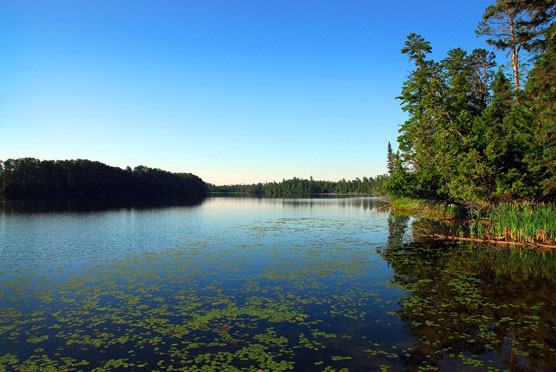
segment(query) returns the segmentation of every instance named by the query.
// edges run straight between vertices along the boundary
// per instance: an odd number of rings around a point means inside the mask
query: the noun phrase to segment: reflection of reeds
[[[479,238],[471,238],[460,236],[470,234],[466,225],[426,220],[420,220],[413,224],[414,235],[441,240],[456,240],[464,242],[452,251],[445,253],[451,262],[456,262],[459,268],[468,267],[470,272],[479,273],[485,270],[507,275],[519,274],[522,279],[533,277],[549,278],[551,282],[556,283],[556,256],[554,249],[541,249],[545,248],[556,248],[536,242],[534,249],[521,249],[521,246],[531,246],[525,243],[515,243],[503,241],[486,240]],[[487,248],[483,245],[476,245],[476,243],[502,243],[499,250]],[[415,262],[415,259],[406,259],[410,262]],[[515,276],[514,280],[519,279]]]
[[[486,270],[493,272],[497,275],[511,275],[513,281],[525,281],[535,277],[537,279],[542,278],[547,279],[552,283],[556,283],[556,255],[551,253],[517,249],[507,249],[497,250],[483,249],[471,244],[469,247],[473,249],[461,251],[453,260],[463,267],[466,267],[471,272],[482,272]]]

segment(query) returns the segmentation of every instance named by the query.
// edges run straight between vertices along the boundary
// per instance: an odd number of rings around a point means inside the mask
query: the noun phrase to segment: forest
[[[336,182],[330,181],[315,180],[311,177],[310,179],[296,178],[284,180],[280,182],[261,183],[244,185],[233,185],[221,186],[209,185],[209,191],[219,193],[231,193],[255,196],[278,196],[301,195],[328,194],[353,194],[384,195],[384,182],[387,178],[386,174],[374,177],[363,177],[363,179],[347,180],[343,179]]]
[[[80,196],[110,198],[115,197],[128,197],[137,196],[199,198],[205,195],[207,191],[207,185],[201,178],[189,173],[174,173],[144,166],[123,169],[107,165],[97,161],[83,160],[40,160],[33,158],[22,158],[18,159],[10,159],[0,162],[0,192],[3,196],[13,198],[36,196]]]
[[[477,49],[470,52],[456,47],[448,51],[442,60],[428,58],[432,50],[431,44],[420,35],[413,33],[409,35],[401,52],[406,54],[413,66],[398,98],[409,118],[399,127],[398,152],[388,151],[389,177],[384,186],[390,195],[439,200],[460,204],[481,206],[510,201],[554,201],[556,194],[556,33],[556,2],[549,0],[498,0],[486,9],[476,31],[477,35],[486,39],[487,44],[507,59],[507,66],[497,65],[494,52],[484,49]]]

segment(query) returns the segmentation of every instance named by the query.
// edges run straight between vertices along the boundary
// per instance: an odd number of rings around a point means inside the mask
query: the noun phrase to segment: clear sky
[[[416,0],[390,1],[214,0],[186,1],[91,0],[85,1],[2,0],[0,4],[0,159],[29,156],[41,159],[90,159],[121,167],[143,165],[169,170],[193,172],[208,182],[218,184],[262,182],[295,177],[338,180],[386,173],[385,157],[388,140],[395,147],[398,125],[406,119],[396,98],[411,67],[406,56],[400,53],[407,33],[418,32],[433,44],[433,58],[443,58],[447,50],[455,46],[470,50],[488,45],[473,33],[489,1]]]

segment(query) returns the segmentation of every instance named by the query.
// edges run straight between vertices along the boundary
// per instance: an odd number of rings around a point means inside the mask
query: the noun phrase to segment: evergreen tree
[[[400,97],[402,108],[410,117],[400,126],[399,153],[388,157],[389,178],[384,186],[391,195],[447,199],[453,202],[479,204],[504,200],[552,198],[556,196],[556,28],[556,2],[544,0],[497,0],[485,12],[477,33],[491,37],[486,41],[497,49],[508,51],[511,56],[513,77],[512,83],[500,68],[495,75],[494,54],[483,49],[476,49],[469,55],[461,48],[452,48],[440,63],[426,59],[431,50],[430,44],[417,34],[410,34],[402,50],[414,65],[414,69],[403,85]],[[524,90],[520,90],[522,80],[525,76],[520,68],[523,51],[534,55],[534,68],[530,71]]]
[[[394,170],[394,162],[392,149],[391,144],[392,143],[388,142],[387,151],[387,166],[388,174],[391,176]]]
[[[433,136],[436,132],[438,123],[435,119],[439,114],[438,109],[442,107],[443,93],[445,87],[441,79],[441,70],[439,64],[425,58],[432,50],[429,42],[424,40],[422,36],[410,33],[401,52],[408,55],[415,66],[415,70],[411,72],[408,80],[403,84],[401,96],[397,97],[401,101],[402,109],[409,114],[409,119],[402,124],[399,130],[400,134],[398,138],[401,161],[407,168],[407,172],[414,172],[415,183],[414,188],[424,196],[438,197],[441,179],[438,173],[436,164],[437,158],[435,143],[438,137]]]
[[[490,101],[491,95],[491,85],[494,77],[496,65],[494,53],[483,49],[475,49],[469,57],[469,63],[471,70],[471,94],[475,101],[476,107],[476,111],[480,112],[485,109]]]
[[[526,89],[530,99],[529,104],[530,111],[534,118],[531,143],[531,151],[528,157],[530,167],[541,180],[544,196],[554,196],[556,192],[556,40],[552,37],[545,45],[545,52],[539,56],[531,72]],[[554,22],[548,32],[554,36],[556,25]]]
[[[528,33],[525,26],[527,22],[528,15],[525,2],[521,0],[496,0],[496,3],[486,8],[483,15],[483,19],[479,24],[477,34],[487,36],[487,43],[497,49],[509,52],[505,55],[511,57],[511,63],[514,79],[514,86],[516,91],[520,90],[522,75],[521,69],[523,61],[522,54],[522,50],[529,50],[532,48],[531,41],[532,35]]]

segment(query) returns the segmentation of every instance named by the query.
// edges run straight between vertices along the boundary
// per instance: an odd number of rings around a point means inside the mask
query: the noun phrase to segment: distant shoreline
[[[266,197],[270,198],[279,197],[302,196],[300,197],[323,196],[364,196],[382,198],[388,198],[383,195],[379,195],[368,193],[289,193],[285,194],[263,195],[254,195],[239,191],[235,192],[209,191],[207,196],[219,196],[232,195],[236,196],[259,197]]]
[[[128,167],[124,169],[107,165],[100,162],[80,159],[74,160],[41,160],[33,158],[21,158],[17,159],[8,159],[0,163],[0,195],[11,199],[35,197],[56,197],[135,198],[172,197],[197,198],[206,195],[209,186],[199,177],[190,173],[174,173],[155,168],[151,168],[141,165],[132,169]]]

